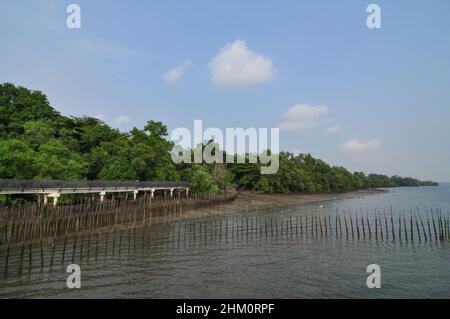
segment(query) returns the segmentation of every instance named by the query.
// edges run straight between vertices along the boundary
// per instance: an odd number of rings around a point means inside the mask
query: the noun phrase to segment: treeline
[[[256,192],[267,193],[274,192],[278,193],[295,192],[341,192],[360,189],[373,188],[381,188],[407,186],[434,186],[439,184],[431,181],[422,181],[412,178],[404,178],[397,176],[390,177],[385,175],[375,174],[366,175],[362,172],[356,172],[352,173],[343,167],[331,166],[323,161],[315,158],[308,154],[303,154],[295,155],[291,153],[281,152],[280,157],[279,169],[277,173],[272,175],[260,175],[258,166],[254,164],[235,164],[229,168],[233,173],[238,187],[256,191]]]
[[[305,154],[295,155],[288,153],[280,152],[280,167],[277,174],[261,176],[259,164],[173,164],[170,154],[174,144],[167,139],[168,134],[167,127],[160,122],[148,121],[143,129],[134,128],[129,132],[124,133],[112,128],[100,120],[89,117],[71,117],[63,116],[50,106],[46,96],[38,91],[34,91],[8,83],[0,84],[0,179],[57,179],[78,180],[83,179],[96,180],[188,180],[194,191],[213,191],[233,187],[261,192],[331,192],[376,187],[435,185],[431,182],[424,182],[411,178],[391,177],[373,174],[367,176],[359,172],[352,173],[341,167],[333,167],[322,161]]]

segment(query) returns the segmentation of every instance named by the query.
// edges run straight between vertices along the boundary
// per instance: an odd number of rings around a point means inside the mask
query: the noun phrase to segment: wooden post
[[[346,237],[348,240],[348,226],[345,213],[344,211],[344,219],[346,231]]]
[[[372,239],[371,229],[370,226],[370,222],[369,220],[367,210],[366,213],[366,220],[368,228],[369,234],[369,239]]]
[[[65,254],[66,249],[67,237],[67,233],[66,233],[63,246],[63,250],[62,255],[61,264],[64,264]]]

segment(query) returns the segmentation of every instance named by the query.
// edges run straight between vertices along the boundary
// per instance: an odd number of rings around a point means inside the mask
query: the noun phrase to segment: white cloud
[[[377,138],[366,141],[367,142],[362,142],[356,139],[353,139],[349,140],[342,144],[340,146],[341,151],[348,152],[354,154],[360,154],[369,153],[376,150],[380,148],[381,144],[381,140]]]
[[[209,65],[212,81],[216,84],[223,87],[246,87],[270,81],[275,76],[276,71],[273,67],[272,61],[262,55],[248,49],[246,43],[241,40],[236,40],[222,48],[218,54],[210,61]]]
[[[102,114],[96,114],[98,115],[94,115],[93,118],[97,119],[104,122],[106,120],[106,116]]]
[[[180,80],[189,66],[192,64],[191,61],[185,61],[182,65],[178,66],[167,71],[163,76],[164,81],[169,84],[173,84]]]
[[[118,125],[122,125],[130,123],[130,118],[126,116],[122,115],[118,116],[118,117],[114,119],[114,124]]]
[[[334,126],[331,126],[326,129],[326,133],[332,135],[334,135],[342,131],[342,128],[341,127],[337,125],[332,125]]]
[[[324,116],[328,113],[328,107],[323,105],[313,106],[305,104],[299,104],[292,107],[282,114],[283,122],[279,126],[280,129],[285,130],[299,131],[313,127],[318,119],[322,118]]]

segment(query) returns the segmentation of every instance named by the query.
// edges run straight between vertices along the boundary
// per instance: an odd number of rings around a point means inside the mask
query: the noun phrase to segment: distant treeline
[[[173,164],[170,154],[174,143],[169,141],[167,127],[160,122],[148,121],[143,129],[134,128],[129,132],[125,133],[112,128],[100,120],[89,117],[71,117],[63,116],[50,106],[46,96],[38,91],[34,91],[8,83],[0,84],[0,179],[60,179],[75,180],[79,179],[102,180],[188,180],[193,191],[213,191],[233,187],[261,192],[335,192],[366,188],[405,186],[438,185],[432,182],[423,182],[413,178],[391,177],[374,174],[366,175],[360,172],[352,173],[342,167],[332,167],[323,161],[308,154],[295,155],[284,152],[280,152],[280,166],[277,174],[269,175],[260,175],[260,164]]]

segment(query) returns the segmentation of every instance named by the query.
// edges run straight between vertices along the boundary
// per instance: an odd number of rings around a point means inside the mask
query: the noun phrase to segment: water
[[[130,243],[124,236],[124,247],[131,244],[131,251],[120,254],[99,256],[81,261],[82,277],[82,289],[70,290],[66,286],[65,264],[56,266],[51,271],[46,267],[17,275],[15,269],[9,269],[14,275],[0,280],[0,298],[224,298],[450,298],[450,242],[420,241],[415,237],[413,241],[387,239],[385,234],[384,240],[370,238],[337,238],[333,236],[297,236],[286,226],[284,235],[264,236],[264,231],[255,225],[248,231],[242,218],[255,220],[255,214],[224,217],[231,229],[234,221],[241,220],[239,232],[217,233],[218,218],[195,220],[196,236],[191,237],[193,228],[182,228],[190,225],[176,223],[162,226],[147,234],[143,230],[132,236],[135,242]],[[284,220],[340,209],[366,211],[371,215],[375,208],[381,213],[384,208],[389,213],[392,205],[394,211],[404,212],[408,216],[410,210],[422,212],[440,209],[445,217],[450,209],[450,184],[437,187],[403,188],[392,189],[385,193],[357,198],[331,201],[300,207],[287,207],[280,210],[258,213],[258,218]],[[369,289],[366,285],[366,267],[370,264],[378,264],[381,269],[381,289]],[[100,245],[99,252],[107,250]]]

